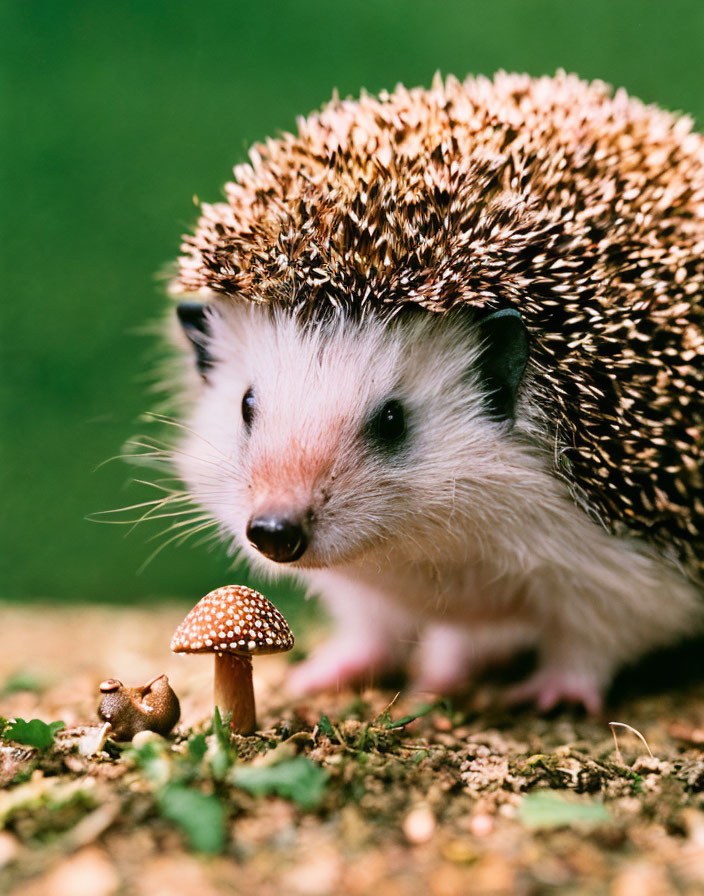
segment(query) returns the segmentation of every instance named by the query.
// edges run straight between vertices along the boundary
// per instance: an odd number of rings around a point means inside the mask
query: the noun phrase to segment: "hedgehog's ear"
[[[487,390],[487,403],[492,416],[501,420],[513,420],[515,416],[516,398],[529,356],[529,340],[528,333],[519,312],[513,309],[505,309],[490,314],[479,320],[477,327],[481,350],[481,354],[478,363],[478,372],[481,380]]]
[[[201,375],[205,380],[208,371],[213,364],[213,360],[208,350],[208,342],[211,334],[210,327],[210,318],[211,312],[209,306],[194,302],[182,302],[177,307],[177,315],[182,327],[194,350],[196,365]]]

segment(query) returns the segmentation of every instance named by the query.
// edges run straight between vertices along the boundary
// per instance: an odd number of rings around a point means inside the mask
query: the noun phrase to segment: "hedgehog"
[[[700,626],[704,554],[703,422],[704,358],[704,139],[688,120],[564,72],[538,79],[500,72],[493,77],[435,78],[431,87],[338,99],[297,122],[297,130],[254,146],[217,204],[203,204],[194,233],[185,236],[171,293],[177,298],[182,350],[192,355],[180,384],[185,434],[172,455],[189,494],[260,574],[293,573],[322,600],[333,620],[333,635],[290,673],[289,690],[297,694],[349,683],[399,666],[410,671],[417,688],[443,694],[465,687],[483,668],[529,648],[537,656],[534,672],[504,693],[508,701],[532,702],[543,711],[568,701],[597,714],[616,671],[657,647],[674,643]]]

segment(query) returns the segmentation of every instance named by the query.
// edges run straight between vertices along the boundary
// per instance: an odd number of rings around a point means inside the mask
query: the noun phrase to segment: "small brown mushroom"
[[[232,713],[231,729],[236,733],[249,734],[256,728],[255,706],[252,680],[252,655],[287,651],[294,645],[293,635],[284,617],[269,600],[256,591],[245,586],[233,585],[219,588],[206,595],[189,613],[174,634],[171,643],[171,650],[178,653],[215,653],[214,698],[215,704],[222,713]]]
[[[119,680],[111,678],[102,682],[99,687],[102,696],[98,709],[98,715],[102,720],[110,723],[112,736],[119,741],[127,741],[132,739],[137,732],[149,730],[165,736],[169,734],[180,718],[180,706],[178,698],[169,683],[167,676],[162,674],[141,687],[127,688]]]

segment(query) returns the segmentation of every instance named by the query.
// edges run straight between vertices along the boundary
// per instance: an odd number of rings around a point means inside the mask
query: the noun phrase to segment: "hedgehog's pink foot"
[[[287,681],[287,688],[292,695],[299,696],[322,690],[333,689],[338,690],[347,685],[366,677],[371,678],[391,665],[388,649],[382,644],[368,644],[361,646],[358,642],[340,639],[332,639],[321,646],[306,660],[296,665],[289,674]]]
[[[582,705],[590,715],[596,716],[601,713],[603,706],[602,686],[599,678],[592,673],[580,670],[543,669],[524,682],[508,690],[503,699],[510,705],[534,702],[539,710],[545,712],[562,703]]]

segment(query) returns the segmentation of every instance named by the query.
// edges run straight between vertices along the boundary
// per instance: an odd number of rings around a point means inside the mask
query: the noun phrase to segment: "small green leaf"
[[[558,792],[550,790],[541,790],[524,796],[518,811],[519,818],[525,826],[531,829],[548,829],[565,826],[595,826],[610,820],[610,815],[602,803],[568,798]]]
[[[231,732],[228,716],[224,721],[221,716],[219,708],[215,705],[213,720],[213,731],[222,749],[229,750],[231,743]]]
[[[20,692],[27,692],[40,693],[44,688],[45,684],[43,680],[30,671],[24,670],[19,670],[9,675],[4,681],[0,690],[0,695],[5,696]]]
[[[223,851],[226,838],[225,813],[222,805],[215,795],[208,795],[180,784],[168,784],[157,797],[160,812],[164,818],[178,825],[185,833],[191,847],[198,852],[215,854]]]
[[[203,759],[207,751],[207,743],[205,735],[201,733],[202,734],[193,735],[188,741],[188,751],[189,757],[197,763],[200,763]]]
[[[134,759],[137,765],[147,778],[158,785],[167,783],[171,772],[171,766],[164,750],[159,748],[154,742],[148,742],[136,747],[129,747],[128,752]]]
[[[236,767],[233,776],[234,784],[255,795],[274,794],[293,801],[305,810],[316,809],[323,797],[328,776],[326,771],[308,758],[299,756],[270,766],[257,767],[247,766]]]
[[[226,774],[237,758],[237,751],[233,748],[231,734],[230,720],[231,716],[227,713],[223,720],[217,705],[214,710],[212,730],[215,736],[215,748],[209,756],[209,762],[212,773],[216,779],[221,780]]]
[[[52,745],[56,731],[64,727],[64,723],[60,720],[48,724],[38,719],[34,719],[27,721],[17,717],[3,732],[3,739],[14,741],[18,743],[35,747],[44,752]]]
[[[220,781],[224,779],[232,765],[231,757],[221,748],[217,747],[209,758],[209,764],[212,775],[214,779]]]
[[[422,704],[414,713],[403,717],[395,721],[391,720],[387,721],[384,727],[388,729],[393,729],[405,727],[406,725],[425,715],[433,709],[433,704]]]
[[[318,728],[320,732],[324,735],[328,737],[332,737],[334,735],[334,731],[332,723],[327,715],[322,715],[318,723]]]

